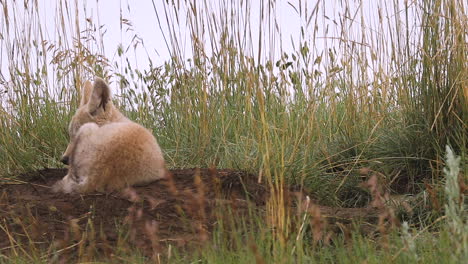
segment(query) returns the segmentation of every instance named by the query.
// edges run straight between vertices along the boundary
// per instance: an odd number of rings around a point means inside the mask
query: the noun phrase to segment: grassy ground
[[[35,2],[25,4],[2,2],[3,15],[0,22],[0,44],[6,58],[1,66],[9,69],[0,76],[3,103],[0,107],[0,175],[4,177],[39,168],[61,166],[58,160],[67,143],[66,127],[77,102],[76,88],[83,81],[97,75],[111,78],[118,103],[130,118],[153,130],[164,152],[170,167],[210,167],[243,169],[255,173],[275,194],[269,204],[265,219],[259,219],[258,229],[248,237],[240,224],[232,242],[222,229],[213,235],[212,247],[192,256],[202,262],[332,262],[405,262],[409,261],[455,263],[455,259],[467,253],[466,212],[462,203],[450,205],[448,193],[455,193],[458,186],[445,191],[446,144],[461,158],[459,178],[461,183],[467,182],[468,60],[466,2],[453,0],[419,1],[395,1],[390,7],[379,1],[378,8],[363,11],[352,4],[343,3],[345,12],[339,16],[330,18],[323,13],[326,0],[307,7],[303,2],[294,7],[302,21],[300,42],[295,43],[296,50],[287,54],[272,48],[269,41],[282,36],[276,29],[275,5],[262,1],[264,9],[260,9],[258,25],[242,24],[251,18],[249,2],[223,3],[216,7],[206,3],[184,2],[188,7],[184,13],[168,3],[165,10],[158,10],[159,21],[168,21],[170,34],[165,37],[173,58],[160,66],[151,64],[142,72],[129,61],[126,47],[119,48],[115,62],[103,55],[102,36],[91,20],[79,25],[73,16],[80,16],[79,9],[61,1],[55,15],[59,22],[53,30],[62,37],[60,41],[48,39]],[[389,235],[387,245],[356,235],[348,245],[337,241],[330,245],[312,243],[310,232],[294,233],[288,213],[283,210],[282,185],[298,184],[314,194],[320,203],[348,207],[367,205],[372,199],[371,193],[361,185],[368,175],[377,175],[381,185],[389,193],[415,197],[414,214],[405,218],[410,224],[406,233],[400,229]],[[178,29],[185,26],[176,16],[186,16],[193,55],[188,61],[181,53],[182,40],[177,38]],[[329,23],[335,23],[339,30],[333,34],[322,28]],[[173,260],[189,261],[182,251],[173,254]],[[445,204],[459,210],[452,212],[436,204]],[[132,24],[122,19],[122,31]],[[273,226],[281,235],[268,231]],[[459,196],[464,197],[466,189],[461,188]],[[257,34],[257,26],[267,33]],[[300,237],[295,240],[282,237]]]

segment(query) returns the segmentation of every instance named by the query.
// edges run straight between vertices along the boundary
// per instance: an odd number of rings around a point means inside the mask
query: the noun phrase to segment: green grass
[[[49,39],[39,11],[32,2],[23,7],[20,3],[1,2],[3,15],[0,19],[0,45],[7,59],[3,62],[8,70],[0,81],[6,102],[0,106],[0,177],[45,167],[61,166],[58,160],[67,143],[66,127],[77,103],[76,83],[98,76],[113,77],[116,101],[130,118],[153,130],[163,150],[170,167],[210,167],[243,169],[262,176],[262,181],[276,194],[265,216],[286,235],[292,234],[288,213],[279,210],[284,202],[280,189],[284,184],[298,184],[315,194],[321,204],[344,206],[365,206],[371,199],[368,191],[359,186],[364,181],[361,169],[373,170],[391,194],[410,194],[424,198],[429,184],[442,202],[446,145],[450,145],[462,160],[459,166],[462,180],[467,181],[468,60],[466,2],[453,0],[396,1],[388,7],[381,1],[376,10],[360,10],[351,4],[342,16],[329,18],[322,13],[326,1],[319,1],[307,9],[295,7],[302,22],[300,43],[293,43],[297,50],[285,52],[267,46],[268,37],[282,37],[273,24],[280,23],[274,13],[262,8],[258,25],[242,24],[251,18],[248,2],[222,3],[218,8],[208,3],[199,3],[182,12],[165,2],[166,10],[158,10],[156,25],[168,20],[170,36],[166,37],[173,58],[162,65],[151,64],[142,71],[128,60],[128,49],[120,48],[114,62],[104,56],[102,37],[91,20],[78,26],[73,15],[82,16],[81,9],[59,0],[60,7],[55,14],[57,24],[53,31],[60,35],[61,41]],[[342,243],[310,249],[310,243],[281,242],[268,232],[252,234],[254,243],[245,245],[245,231],[240,228],[234,236],[239,241],[229,242],[223,229],[214,234],[212,250],[208,247],[193,257],[207,263],[228,262],[234,263],[260,261],[271,262],[391,262],[406,263],[414,258],[421,263],[451,263],[451,232],[441,227],[437,233],[422,232],[414,241],[416,253],[405,250],[393,258],[404,242],[397,234],[390,239],[390,250],[383,250],[379,243],[356,235],[347,246]],[[419,206],[409,220],[413,234],[444,213]],[[176,38],[179,28],[185,27],[176,16],[187,16],[193,57],[188,60],[181,54],[183,40]],[[333,20],[341,30],[335,35],[320,28]],[[262,27],[262,41],[254,42],[255,27]],[[332,47],[323,47],[317,43],[337,37]],[[122,20],[122,31],[131,28],[131,23]],[[466,225],[466,211],[458,212],[462,219]],[[24,17],[20,17],[19,8],[24,8]],[[283,54],[273,60],[269,60],[276,54]],[[466,232],[463,241],[466,251]],[[279,249],[271,254],[270,248]],[[135,48],[146,48],[140,44]]]

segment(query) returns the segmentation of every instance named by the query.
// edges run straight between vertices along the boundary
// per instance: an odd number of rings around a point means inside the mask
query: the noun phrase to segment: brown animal
[[[125,117],[112,103],[110,88],[103,79],[96,78],[94,84],[88,81],[84,85],[80,105],[69,125],[70,142],[62,157],[61,161],[69,166],[68,174],[53,186],[53,191],[68,193],[74,192],[83,193],[94,191],[110,191],[119,190],[128,186],[145,184],[165,177],[167,172],[162,152],[155,138],[150,131]]]

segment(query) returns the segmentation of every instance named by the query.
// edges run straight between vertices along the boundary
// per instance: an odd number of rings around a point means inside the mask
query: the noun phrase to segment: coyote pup
[[[74,192],[83,193],[94,191],[110,191],[122,189],[129,186],[148,183],[166,177],[166,171],[165,162],[160,148],[156,140],[150,131],[140,125],[129,120],[113,105],[109,86],[101,78],[96,78],[94,84],[88,81],[83,86],[80,105],[69,125],[70,142],[61,160],[65,164],[69,165],[68,174],[61,180],[54,184],[53,191],[68,193]]]

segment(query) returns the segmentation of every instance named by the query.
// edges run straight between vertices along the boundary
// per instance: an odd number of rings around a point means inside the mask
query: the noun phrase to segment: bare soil
[[[239,219],[249,213],[253,212],[260,216],[264,215],[269,192],[265,186],[257,183],[257,176],[240,171],[205,169],[183,169],[171,170],[172,177],[168,180],[161,180],[145,186],[140,186],[109,194],[95,193],[85,195],[53,193],[49,187],[66,174],[66,169],[45,169],[16,177],[23,180],[10,181],[0,185],[0,254],[24,248],[40,248],[73,256],[84,253],[112,255],[116,248],[136,248],[149,255],[158,252],[167,252],[168,245],[181,248],[199,245],[210,239],[213,228],[222,222],[226,223],[233,219]],[[318,206],[322,216],[327,219],[329,226],[336,226],[335,230],[343,230],[343,226],[350,225],[353,220],[362,219],[362,231],[367,233],[375,229],[374,224],[379,214],[378,210],[371,208],[337,208]],[[285,191],[289,199],[289,207],[293,213],[300,211],[296,207],[298,200],[304,199],[305,194],[292,187]]]

